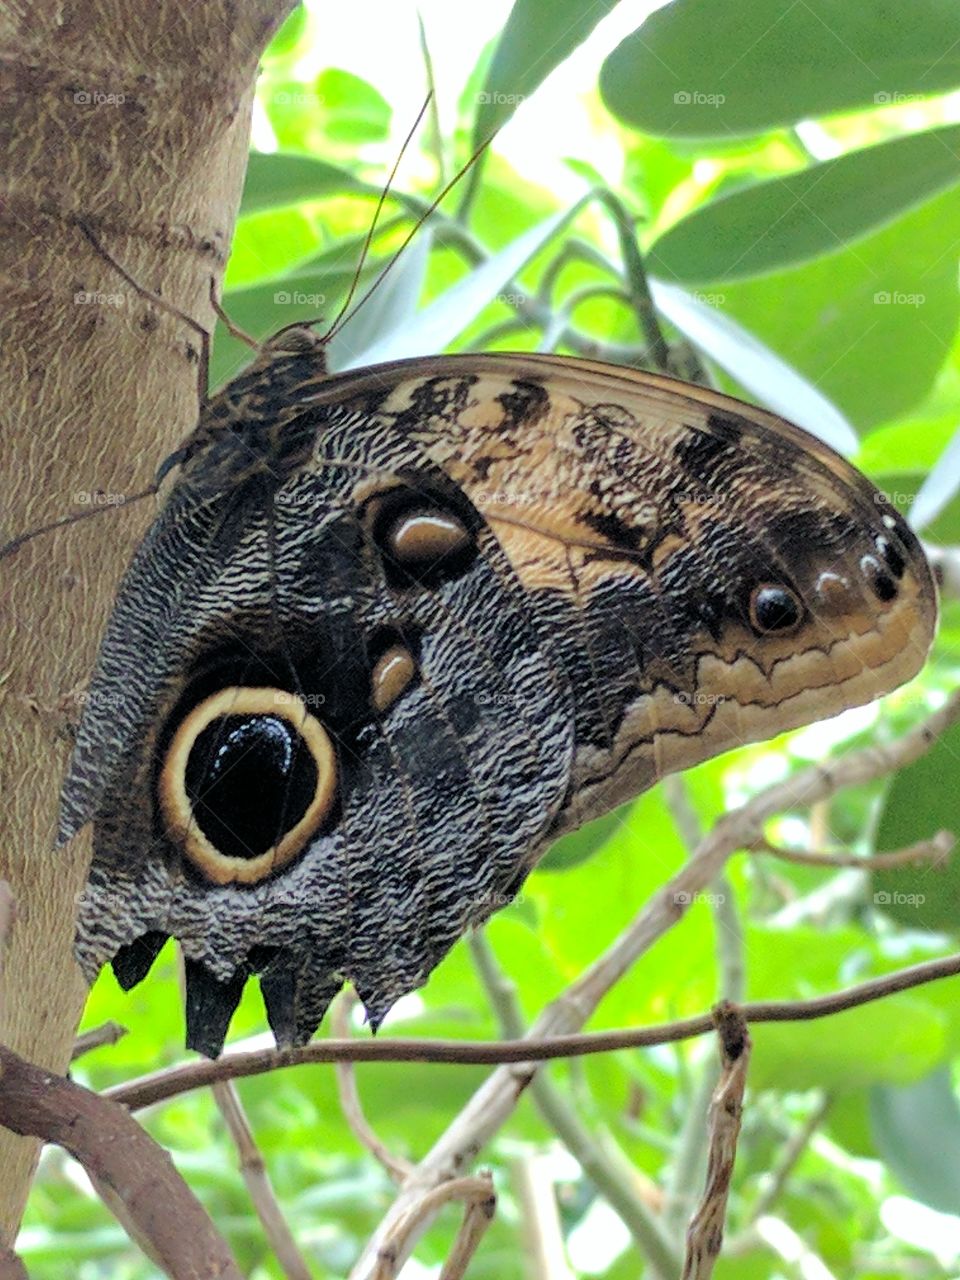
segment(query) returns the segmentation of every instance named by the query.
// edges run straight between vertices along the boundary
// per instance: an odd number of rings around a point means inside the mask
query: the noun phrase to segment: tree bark
[[[74,916],[89,857],[87,834],[60,852],[53,848],[58,791],[69,749],[69,729],[121,571],[155,506],[151,500],[126,508],[122,499],[149,484],[158,463],[195,423],[197,408],[199,335],[180,319],[144,300],[86,243],[75,222],[83,218],[130,276],[212,331],[210,278],[219,282],[230,242],[245,168],[253,87],[259,56],[294,0],[205,0],[201,4],[158,0],[14,0],[0,7],[0,156],[0,269],[3,281],[0,357],[3,497],[2,542],[42,523],[98,504],[109,508],[97,517],[36,539],[0,563],[5,643],[0,669],[0,875],[12,885],[14,904],[0,979],[0,1040],[24,1057],[55,1072],[65,1070],[86,991],[72,956]],[[10,1243],[20,1223],[38,1144],[0,1129],[0,1241]]]

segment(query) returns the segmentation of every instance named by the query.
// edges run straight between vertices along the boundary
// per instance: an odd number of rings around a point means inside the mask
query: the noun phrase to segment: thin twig
[[[462,1201],[466,1209],[460,1235],[466,1238],[461,1248],[459,1235],[450,1258],[463,1263],[458,1274],[462,1274],[467,1260],[475,1248],[483,1231],[492,1219],[496,1206],[496,1197],[490,1172],[482,1169],[478,1175],[451,1180],[432,1189],[399,1220],[377,1251],[377,1266],[372,1280],[394,1280],[406,1258],[409,1240],[419,1238],[424,1223],[432,1219],[441,1208],[451,1202]],[[440,1280],[456,1280],[457,1272],[449,1272],[446,1265]],[[480,1208],[479,1218],[469,1212],[472,1207]],[[467,1258],[463,1258],[463,1248],[470,1249]]]
[[[802,1124],[789,1138],[777,1163],[769,1176],[769,1180],[756,1201],[750,1216],[752,1222],[771,1212],[785,1187],[789,1178],[812,1138],[824,1120],[834,1100],[832,1095],[824,1093]]]
[[[102,1046],[115,1044],[128,1033],[127,1028],[114,1021],[108,1021],[99,1026],[91,1029],[77,1036],[71,1054],[71,1061],[75,1061],[86,1053]]]
[[[753,842],[749,851],[770,854],[781,860],[801,865],[876,870],[928,861],[936,868],[943,867],[956,844],[956,835],[946,830],[940,830],[932,838],[918,842],[901,850],[870,855],[859,855],[851,853],[831,853],[812,850],[792,850],[777,845],[762,837]]]
[[[527,1155],[514,1160],[515,1179],[524,1241],[524,1253],[529,1280],[575,1280],[568,1264],[554,1186],[543,1156]]]
[[[0,878],[0,958],[6,944],[15,919],[15,900],[12,887],[8,881]]]
[[[214,1085],[212,1091],[216,1103],[226,1123],[239,1155],[240,1169],[254,1208],[263,1227],[265,1236],[282,1270],[289,1280],[311,1280],[312,1274],[298,1246],[275,1195],[263,1157],[255,1140],[234,1083],[230,1081],[221,1081]]]
[[[453,1246],[443,1266],[439,1280],[462,1280],[469,1264],[494,1216],[496,1205],[496,1197],[489,1172],[481,1172],[479,1181],[488,1181],[489,1193],[486,1197],[467,1203],[462,1222]]]
[[[535,1072],[530,1085],[533,1101],[541,1115],[576,1159],[586,1175],[628,1228],[642,1257],[649,1261],[657,1277],[675,1277],[679,1271],[679,1261],[655,1216],[634,1189],[632,1167],[624,1160],[619,1160],[597,1140],[580,1118],[573,1106],[544,1072]],[[505,1034],[521,1044],[524,1026],[515,986],[500,966],[484,934],[478,931],[470,937],[470,949],[485,989]]]
[[[671,1165],[666,1190],[667,1207],[664,1219],[670,1235],[681,1239],[694,1201],[693,1189],[700,1181],[706,1158],[702,1134],[721,1070],[714,1055],[695,1065],[694,1085],[687,1090],[684,1122]],[[718,967],[718,999],[739,1002],[744,998],[746,979],[743,931],[732,888],[724,871],[710,885],[707,897],[715,924]],[[689,853],[693,855],[703,838],[699,819],[682,776],[674,774],[664,779],[663,794],[676,828]]]
[[[213,1276],[220,1280],[241,1280],[241,1274],[225,1241],[179,1174],[168,1153],[149,1136],[124,1108],[66,1079],[25,1061],[5,1046],[0,1046],[0,1123],[21,1136],[37,1137],[64,1147],[83,1165],[95,1183],[102,1182],[123,1205],[126,1217],[158,1263],[170,1276]]]
[[[136,1110],[223,1080],[242,1078],[307,1063],[350,1062],[412,1062],[481,1065],[531,1064],[541,1061],[672,1043],[708,1033],[713,1027],[713,1014],[703,1014],[650,1027],[494,1041],[392,1038],[369,1041],[323,1039],[299,1048],[228,1053],[213,1061],[206,1060],[166,1069],[105,1090],[101,1096]],[[927,983],[960,974],[960,953],[900,969],[842,990],[806,1000],[746,1003],[739,1007],[747,1023],[808,1021],[842,1012]]]
[[[720,1045],[721,1077],[711,1102],[709,1119],[710,1133],[706,1184],[701,1202],[689,1225],[682,1280],[709,1280],[722,1244],[725,1219],[741,1123],[743,1099],[751,1048],[749,1033],[740,1011],[728,1004],[718,1011],[718,1028]]]
[[[366,1118],[359,1095],[353,1062],[337,1061],[334,1066],[341,1109],[347,1124],[358,1140],[383,1166],[393,1181],[401,1184],[414,1167],[411,1162],[393,1154],[377,1135]],[[331,1027],[334,1037],[347,1040],[350,1035],[349,1013],[358,1001],[352,990],[345,989],[334,1003],[331,1012]]]

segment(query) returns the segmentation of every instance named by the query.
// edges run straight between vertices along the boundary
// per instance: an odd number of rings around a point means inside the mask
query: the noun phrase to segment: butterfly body
[[[917,540],[872,486],[825,446],[775,416],[704,389],[596,363],[533,355],[466,355],[398,362],[331,376],[310,330],[291,329],[206,406],[167,503],[135,556],[107,630],[63,797],[63,838],[95,819],[95,857],[79,921],[78,956],[90,977],[109,959],[125,986],[141,979],[168,934],[180,938],[187,960],[189,1042],[217,1053],[248,973],[259,972],[271,1024],[282,1044],[309,1038],[343,979],[352,980],[375,1023],[399,996],[419,985],[462,932],[507,901],[553,838],[646,789],[665,773],[878,696],[916,672],[931,641],[936,593]]]

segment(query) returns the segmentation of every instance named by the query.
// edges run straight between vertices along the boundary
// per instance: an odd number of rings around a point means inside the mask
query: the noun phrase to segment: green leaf
[[[940,1068],[916,1083],[905,1087],[876,1087],[870,1093],[870,1116],[872,1132],[877,1149],[889,1168],[912,1197],[941,1212],[955,1214],[960,1204],[960,1108],[947,1068]]]
[[[474,122],[473,149],[479,146],[510,118],[520,103],[534,91],[551,71],[568,57],[588,36],[600,20],[616,6],[617,0],[600,0],[585,6],[581,0],[515,0],[487,70]]]
[[[905,993],[820,1020],[808,1022],[759,1024],[751,1029],[755,1044],[750,1079],[756,1087],[795,1090],[821,1088],[841,1092],[881,1082],[906,1083],[919,1078],[943,1060],[946,1049],[947,1018],[935,1007],[915,993]],[[789,929],[750,925],[745,932],[745,952],[749,962],[748,993],[750,1000],[798,999],[849,985],[854,964],[858,979],[866,976],[863,969],[884,970],[883,959],[870,936],[853,926],[828,930],[799,925]]]
[[[718,285],[712,300],[817,386],[860,429],[878,423],[889,423],[928,394],[953,344],[960,312],[956,281],[957,265],[956,226],[960,218],[960,190],[953,188],[851,246],[773,275]]]
[[[909,7],[892,5],[888,0],[810,0],[788,5],[781,0],[739,0],[736,5],[717,4],[715,0],[676,0],[655,12],[605,60],[600,81],[602,97],[613,114],[626,123],[663,137],[723,137],[753,133],[828,113],[925,97],[960,85],[960,7],[952,0],[913,0]]]
[[[893,851],[933,836],[941,828],[960,834],[960,788],[956,784],[960,747],[960,724],[947,730],[928,753],[899,771],[887,791],[876,835],[876,851]],[[922,928],[956,934],[960,929],[960,859],[953,855],[943,867],[932,867],[929,862],[876,871],[872,877],[874,903],[880,911],[910,928]]]
[[[335,333],[327,348],[329,367],[334,370],[347,368],[358,352],[362,352],[398,331],[406,332],[414,317],[422,291],[431,247],[431,233],[424,227],[408,246],[379,286],[370,303],[359,307],[341,329]],[[360,302],[364,295],[358,291],[354,301]]]
[[[345,70],[332,68],[324,71],[317,77],[316,86],[317,97],[322,109],[324,131],[331,140],[355,145],[386,140],[389,135],[391,112],[390,105],[374,86],[367,81]]]
[[[856,450],[857,436],[851,425],[822,392],[742,326],[695,294],[651,278],[650,289],[657,308],[701,350],[730,374],[743,387],[769,409],[780,413],[820,438],[840,452],[848,454]]]
[[[797,172],[751,186],[705,204],[669,229],[651,248],[646,262],[651,273],[679,283],[732,280],[758,275],[828,253],[896,220],[903,213],[960,181],[960,126],[948,126],[855,151]]]
[[[379,195],[379,188],[362,180],[346,169],[309,156],[292,154],[251,152],[240,206],[243,215],[334,195],[349,194]]]
[[[916,1080],[942,1061],[945,1053],[944,1018],[923,1001],[900,995],[838,1014],[819,1022],[758,1024],[750,1030],[754,1040],[754,1052],[751,1064],[751,1084],[758,1088],[770,1088],[782,1091],[822,1088],[839,1093],[879,1083],[906,1083]]]
[[[308,15],[305,7],[301,2],[284,21],[268,46],[264,54],[264,62],[286,58],[296,51],[307,30],[308,24]]]
[[[577,213],[583,202],[579,202],[565,212],[553,216],[531,228],[487,260],[437,298],[400,330],[395,330],[350,359],[348,367],[357,367],[417,355],[442,351],[457,337],[475,315],[493,300],[514,277]]]
[[[606,814],[563,836],[553,844],[546,855],[538,865],[543,871],[563,871],[576,866],[590,858],[621,830],[629,811],[629,805]]]

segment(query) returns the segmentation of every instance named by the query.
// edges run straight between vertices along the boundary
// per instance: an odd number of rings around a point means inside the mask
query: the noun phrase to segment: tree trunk
[[[0,7],[3,134],[0,138],[0,258],[4,278],[0,343],[3,503],[1,542],[47,521],[97,505],[108,508],[98,517],[38,538],[0,563],[6,644],[0,668],[0,878],[10,882],[15,900],[0,989],[0,1040],[38,1065],[64,1071],[86,992],[72,957],[74,916],[89,857],[87,834],[60,852],[53,848],[58,791],[69,749],[69,731],[119,576],[154,507],[153,499],[125,508],[122,498],[149,484],[160,460],[189,430],[196,418],[199,338],[188,324],[144,300],[84,239],[74,220],[81,217],[133,278],[212,331],[209,283],[220,278],[229,246],[245,165],[253,87],[259,55],[294,0],[205,0],[197,5],[158,0],[15,0]],[[21,1217],[37,1153],[36,1143],[0,1129],[0,1241],[11,1242]]]

